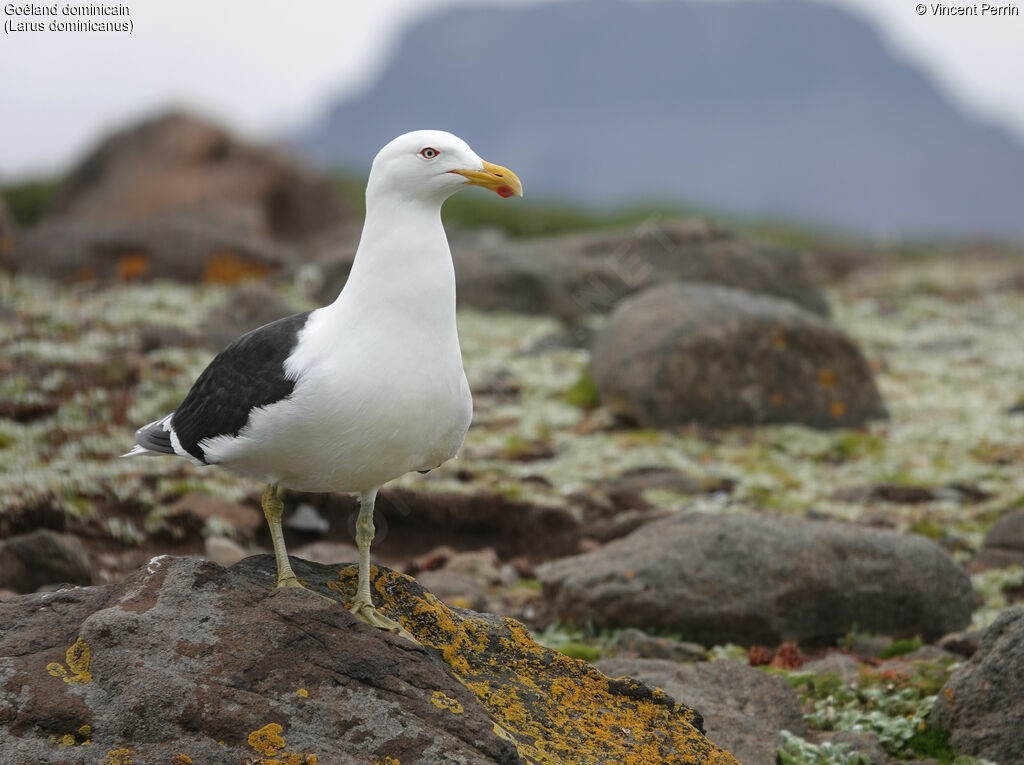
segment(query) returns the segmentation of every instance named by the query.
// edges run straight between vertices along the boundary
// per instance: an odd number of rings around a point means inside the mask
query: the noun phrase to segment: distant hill
[[[465,137],[483,157],[512,167],[524,181],[527,194],[605,204],[648,199],[679,201],[742,215],[775,216],[884,234],[1024,234],[1024,146],[1006,131],[964,113],[941,94],[926,76],[893,53],[872,27],[841,10],[801,1],[711,3],[584,0],[513,7],[463,7],[433,16],[408,31],[389,65],[363,94],[336,103],[319,123],[295,139],[300,149],[315,161],[364,170],[384,140],[415,128],[444,128]]]

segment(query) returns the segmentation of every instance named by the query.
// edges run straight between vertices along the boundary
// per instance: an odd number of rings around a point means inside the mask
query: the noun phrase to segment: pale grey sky
[[[289,4],[267,0],[122,0],[130,9],[134,34],[99,32],[16,32],[0,36],[0,177],[9,180],[65,166],[108,129],[172,102],[195,107],[254,137],[270,136],[310,119],[332,96],[361,87],[385,61],[403,27],[422,15],[457,4],[544,2],[548,0],[372,0],[368,2],[301,0]],[[944,91],[970,109],[1010,128],[1024,141],[1024,0],[1019,0],[1017,16],[987,17],[936,16],[916,13],[917,0],[813,0],[845,7],[878,27],[895,50],[933,74]],[[34,20],[8,15],[0,4],[0,22]]]

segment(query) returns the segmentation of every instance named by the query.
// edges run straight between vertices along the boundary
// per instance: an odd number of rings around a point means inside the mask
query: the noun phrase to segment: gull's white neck
[[[450,333],[457,340],[455,321],[455,275],[446,235],[441,222],[440,211],[443,198],[413,198],[392,192],[375,191],[371,186],[367,192],[367,212],[360,241],[346,285],[329,310],[345,320],[392,325],[407,323],[438,336]]]

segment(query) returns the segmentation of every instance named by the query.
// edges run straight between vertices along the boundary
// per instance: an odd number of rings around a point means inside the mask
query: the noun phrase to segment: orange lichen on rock
[[[829,406],[829,411],[831,416],[836,419],[840,419],[845,415],[846,407],[844,403],[840,401],[832,401]]]
[[[132,765],[133,759],[130,748],[120,748],[115,750],[109,750],[106,755],[106,759],[103,765]]]
[[[121,281],[132,281],[140,279],[147,273],[149,266],[149,260],[146,255],[139,253],[134,253],[123,256],[119,259],[117,265],[117,278]]]
[[[441,691],[434,691],[431,698],[432,703],[437,707],[441,709],[445,709],[450,711],[454,714],[462,714],[464,710],[463,706],[458,700],[451,697]]]
[[[374,567],[372,574],[377,606],[382,612],[401,623],[423,645],[437,650],[452,672],[492,716],[496,734],[513,742],[522,758],[530,763],[614,763],[632,764],[701,762],[710,765],[737,765],[733,757],[707,740],[696,726],[698,719],[692,709],[676,703],[661,691],[629,679],[608,679],[591,665],[536,644],[524,626],[511,618],[463,616],[417,585],[410,577]],[[356,569],[350,566],[338,572],[338,579],[326,585],[349,598],[355,593]]]
[[[172,760],[172,765],[193,765],[193,761],[191,757],[183,753],[177,753]]]
[[[244,279],[254,279],[263,280],[268,276],[269,270],[267,266],[258,262],[244,259],[231,249],[214,253],[207,257],[202,277],[203,283],[228,284],[234,284]]]
[[[285,739],[280,735],[284,729],[279,723],[269,723],[261,728],[250,733],[247,740],[249,745],[258,753],[272,756],[285,747],[286,745]]]
[[[317,755],[312,753],[298,753],[280,752],[287,744],[282,734],[283,728],[279,723],[269,723],[261,728],[250,733],[247,740],[249,745],[259,754],[265,755],[271,759],[263,758],[254,762],[260,765],[317,765]]]
[[[826,368],[818,370],[818,379],[821,386],[827,389],[833,387],[836,383],[836,374],[833,370]]]
[[[67,668],[58,662],[52,662],[46,665],[47,672],[52,676],[62,678],[65,683],[78,684],[87,684],[93,682],[93,677],[90,672],[91,656],[91,650],[86,642],[79,636],[74,644],[67,649],[65,656]]]

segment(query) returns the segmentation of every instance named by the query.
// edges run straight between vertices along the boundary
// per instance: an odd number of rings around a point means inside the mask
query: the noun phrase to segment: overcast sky
[[[331,0],[300,0],[288,4],[273,0],[122,0],[130,9],[134,33],[84,32],[7,33],[0,38],[0,178],[10,181],[39,172],[63,168],[109,128],[173,102],[197,108],[254,137],[273,136],[313,118],[333,96],[364,86],[384,63],[403,28],[420,16],[460,3],[543,2],[547,0],[374,0],[359,3]],[[962,105],[1013,130],[1024,141],[1024,0],[1016,17],[938,17],[916,13],[917,0],[811,0],[845,7],[877,26],[895,49],[930,72],[941,88]],[[27,19],[8,16],[0,3],[0,21]],[[515,66],[514,55],[504,65]]]

